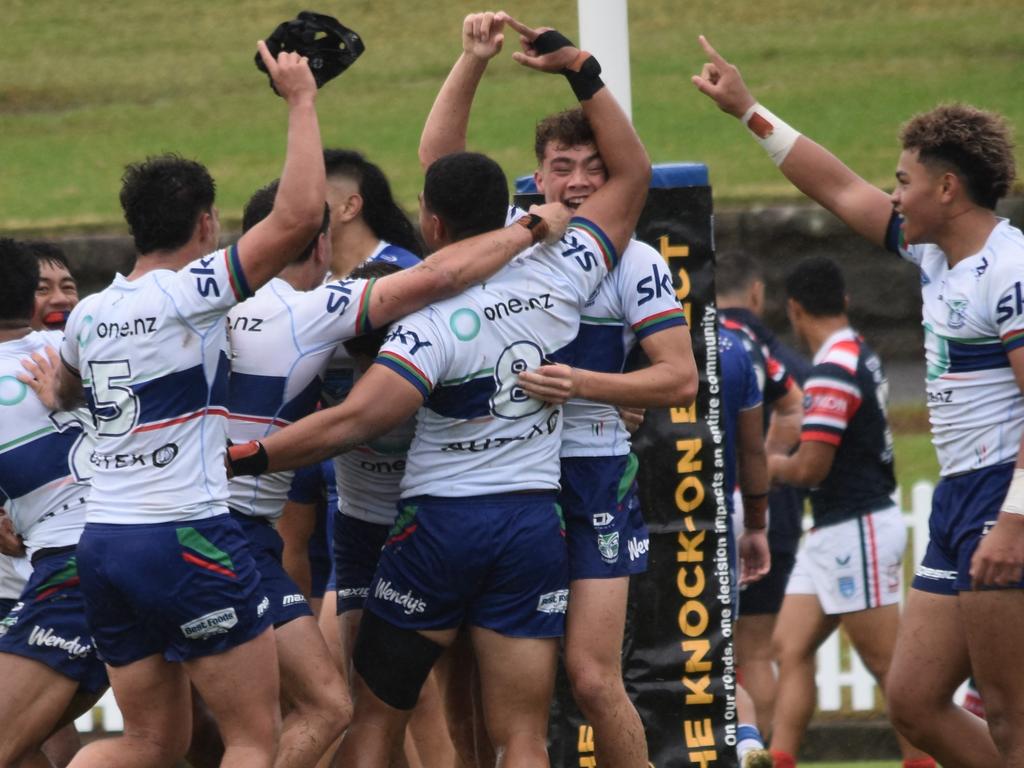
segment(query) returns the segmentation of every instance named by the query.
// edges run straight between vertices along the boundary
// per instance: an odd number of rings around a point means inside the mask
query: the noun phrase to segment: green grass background
[[[280,172],[284,139],[284,110],[252,63],[255,41],[302,7],[278,0],[90,0],[3,0],[4,39],[0,51],[0,231],[122,230],[116,197],[124,163],[172,149],[207,163],[219,184],[219,205],[226,220],[234,221],[250,192]],[[693,0],[631,0],[630,11],[634,119],[654,161],[700,160],[710,165],[717,205],[795,196],[756,144],[688,83],[705,59],[695,40],[702,32],[742,68],[755,94],[773,110],[835,151],[872,182],[888,186],[898,151],[895,135],[902,119],[943,100],[965,100],[1006,113],[1018,125],[1024,125],[1024,0],[909,0],[900,4],[873,0]],[[308,5],[336,15],[363,35],[368,51],[354,67],[322,92],[320,111],[326,144],[359,147],[380,163],[392,179],[402,202],[411,210],[422,178],[415,158],[418,135],[434,95],[458,51],[462,16],[480,5],[464,1],[352,0]],[[471,147],[492,154],[512,176],[531,170],[531,131],[537,117],[573,103],[568,89],[557,79],[523,70],[511,61],[512,37],[482,86],[470,135]],[[532,23],[556,25],[575,37],[577,0],[514,0],[505,9]]]

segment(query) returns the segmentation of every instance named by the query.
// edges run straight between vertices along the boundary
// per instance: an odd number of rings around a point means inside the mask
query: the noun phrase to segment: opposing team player
[[[806,534],[787,586],[773,641],[780,672],[772,730],[772,747],[778,767],[792,766],[813,710],[815,698],[815,652],[841,623],[862,659],[884,690],[897,635],[906,531],[898,505],[894,504],[893,442],[886,416],[888,385],[878,357],[848,324],[844,278],[836,263],[823,257],[803,261],[786,276],[787,311],[795,333],[814,355],[814,365],[805,384],[806,405],[799,447],[794,453],[772,454],[769,466],[773,481],[809,489],[815,527]],[[904,767],[934,768],[934,761],[902,740]]]
[[[634,482],[638,462],[630,450],[629,434],[613,405],[648,407],[688,404],[696,394],[697,376],[687,327],[663,258],[647,245],[631,239],[619,267],[587,305],[576,341],[554,358],[568,363],[524,373],[519,381],[530,396],[565,405],[559,504],[565,517],[570,557],[570,606],[566,627],[565,662],[575,699],[594,731],[598,762],[640,768],[647,766],[647,750],[642,724],[622,685],[621,656],[630,574],[646,571],[648,537]],[[479,13],[465,17],[462,32],[463,50],[437,96],[422,133],[419,156],[424,166],[448,153],[464,149],[472,102],[488,63],[502,49],[505,14]],[[575,210],[606,182],[607,173],[585,113],[577,109],[550,116],[537,125],[535,144],[538,168],[533,177],[547,202],[560,201]],[[626,358],[638,342],[652,365],[642,370],[622,375]]]
[[[584,202],[562,242],[533,249],[484,286],[410,317],[393,327],[378,359],[341,407],[327,411],[268,439],[265,451],[271,464],[307,461],[354,444],[415,410],[424,401],[403,484],[403,512],[384,550],[365,609],[355,652],[355,667],[367,687],[359,693],[353,724],[342,745],[342,756],[360,754],[367,764],[383,764],[430,667],[464,622],[470,625],[480,669],[488,730],[497,751],[509,765],[547,765],[546,728],[559,636],[563,631],[569,568],[555,508],[561,408],[528,397],[515,378],[575,338],[581,309],[628,241],[642,206],[650,173],[646,153],[621,110],[596,76],[596,63],[554,31],[538,32],[509,19],[523,37],[526,52],[515,55],[524,64],[567,75],[590,120],[607,169],[608,181]],[[429,167],[423,198],[422,228],[429,243],[461,238],[472,220],[503,222],[507,203],[504,175],[492,161],[464,152],[443,157]],[[535,214],[509,227],[509,232],[544,227]]]
[[[30,326],[40,270],[36,255],[25,245],[5,238],[0,241],[0,499],[33,564],[32,573],[18,600],[0,623],[0,674],[4,681],[4,696],[0,697],[0,765],[50,765],[39,749],[50,735],[89,708],[107,686],[107,675],[91,641],[78,580],[76,549],[85,520],[90,445],[78,415],[53,411],[39,400],[26,382],[21,360],[60,346],[60,331],[35,331]]]
[[[692,82],[723,109],[747,125],[793,184],[866,238],[904,257],[921,270],[929,408],[942,479],[933,497],[929,546],[909,593],[889,680],[888,698],[894,722],[904,735],[944,764],[974,767],[1024,764],[1024,679],[1018,660],[1024,624],[1024,459],[1019,448],[1024,427],[1024,287],[1024,234],[994,214],[997,201],[1008,193],[1016,172],[1009,129],[1000,116],[964,105],[946,105],[913,117],[901,130],[902,151],[896,168],[896,187],[891,196],[867,183],[824,148],[800,134],[756,102],[736,69],[701,39],[710,61]],[[989,726],[952,703],[952,694],[972,670],[985,702]]]
[[[91,634],[107,666],[125,721],[123,737],[91,743],[76,756],[75,765],[110,765],[129,756],[139,764],[170,764],[183,755],[189,743],[190,678],[215,718],[225,745],[223,765],[271,766],[279,728],[277,665],[267,600],[241,531],[226,513],[227,479],[223,469],[228,364],[225,314],[272,277],[311,240],[322,222],[325,182],[315,105],[316,85],[304,57],[282,52],[275,61],[261,41],[259,52],[289,110],[288,148],[281,184],[272,214],[228,249],[216,250],[219,232],[212,179],[201,164],[166,155],[127,168],[120,197],[139,254],[132,273],[79,304],[70,315],[62,348],[61,401],[68,402],[84,389],[94,415],[97,443],[91,459],[94,472],[85,528],[78,550],[78,564]]]
[[[802,384],[811,366],[798,353],[785,347],[763,323],[761,317],[765,304],[765,284],[762,266],[748,253],[736,249],[716,253],[715,268],[716,304],[723,327],[743,335],[749,343],[748,351],[762,385],[768,450],[786,450],[798,441],[802,414]],[[776,693],[776,667],[771,648],[771,638],[802,532],[803,495],[795,489],[776,485],[768,494],[769,515],[768,538],[771,555],[771,568],[766,577],[746,586],[742,594],[734,636],[737,664],[746,690],[755,704],[758,725],[763,733],[769,733]]]

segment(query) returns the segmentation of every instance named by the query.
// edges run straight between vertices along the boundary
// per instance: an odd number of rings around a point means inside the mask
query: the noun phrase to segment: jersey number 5
[[[98,435],[113,437],[125,435],[135,426],[138,417],[139,407],[138,396],[128,385],[115,383],[129,380],[131,376],[130,364],[128,360],[89,362],[94,402],[94,411]]]

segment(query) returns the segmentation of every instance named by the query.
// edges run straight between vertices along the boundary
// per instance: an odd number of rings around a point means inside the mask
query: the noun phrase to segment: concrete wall
[[[787,326],[781,299],[784,274],[789,266],[804,256],[827,255],[838,260],[846,271],[853,323],[886,360],[921,359],[921,343],[919,283],[915,268],[902,260],[868,244],[850,232],[835,217],[813,204],[783,206],[755,206],[739,210],[725,210],[716,214],[716,245],[718,249],[741,247],[759,255],[764,262],[767,274],[770,326],[783,331]],[[130,239],[123,235],[61,237],[57,241],[67,253],[84,295],[100,289],[109,283],[115,271],[130,272],[134,254]],[[1019,226],[1024,227],[1024,201],[1024,197],[1005,201],[998,211]]]

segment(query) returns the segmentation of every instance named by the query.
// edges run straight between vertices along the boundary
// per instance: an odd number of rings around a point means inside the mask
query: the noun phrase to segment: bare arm
[[[603,88],[580,102],[594,133],[596,146],[606,168],[609,180],[588,198],[579,209],[579,215],[591,220],[606,233],[619,253],[623,251],[632,235],[645,202],[651,175],[650,161],[645,149],[629,120],[607,88]],[[569,45],[542,55],[534,45],[538,37],[547,30],[531,28],[506,15],[506,23],[520,33],[523,50],[512,55],[517,62],[531,68],[552,73],[560,73],[578,63],[582,57],[579,48]]]
[[[772,482],[798,487],[807,488],[817,487],[825,480],[831,468],[837,447],[822,441],[802,441],[798,450],[789,456],[776,454],[769,457],[768,464]]]
[[[382,365],[372,365],[342,403],[310,415],[262,440],[268,459],[267,473],[306,466],[346,451],[393,429],[413,415],[424,402],[418,391],[400,376]]]
[[[772,410],[769,428],[766,437],[766,451],[771,454],[787,454],[799,443],[803,414],[803,391],[794,383],[784,396],[772,403]]]
[[[563,403],[575,397],[618,406],[637,407],[654,407],[689,406],[697,394],[698,378],[688,327],[678,326],[659,331],[641,340],[641,346],[650,361],[649,367],[626,373],[607,373],[590,371],[561,364],[540,366],[537,370],[520,373],[519,381],[524,390],[533,397],[552,403]]]
[[[435,160],[445,155],[465,150],[467,130],[474,95],[490,60],[501,51],[503,39],[504,16],[488,12],[467,15],[464,19],[462,33],[463,50],[438,93],[424,126],[419,145],[419,160],[424,171]]]
[[[753,582],[763,577],[770,569],[770,555],[767,539],[766,514],[769,483],[763,431],[763,407],[759,405],[739,412],[737,424],[737,458],[738,482],[743,500],[744,530],[738,541],[741,570],[740,581],[744,584]]]
[[[252,291],[263,285],[289,263],[315,236],[322,222],[326,192],[326,183],[321,141],[315,105],[316,85],[306,59],[296,53],[281,52],[275,60],[261,40],[259,51],[277,90],[287,102],[289,113],[286,158],[273,208],[267,217],[243,235],[238,242],[238,254],[247,283]]]
[[[803,193],[833,213],[856,232],[877,245],[883,245],[892,210],[889,196],[860,177],[829,151],[806,136],[799,136],[779,167],[781,172]],[[726,61],[702,35],[699,40],[709,58],[701,73],[690,78],[694,85],[717,104],[719,108],[737,118],[742,118],[756,102],[743,80],[737,67]],[[752,119],[747,126],[757,135],[758,131],[771,133],[772,126]]]
[[[502,229],[458,241],[438,250],[417,266],[385,276],[374,283],[369,310],[369,318],[373,327],[381,327],[431,303],[459,294],[471,286],[487,280],[495,274],[515,256],[533,243],[533,233],[517,223]],[[548,239],[555,241],[564,233],[569,221],[569,209],[560,203],[550,203],[542,206],[531,206],[531,212],[541,216],[547,227]]]
[[[1007,507],[1018,508],[1019,500],[1013,498],[1017,491],[1011,484],[1011,489],[991,530],[983,536],[971,560],[970,573],[974,587],[998,585],[1003,586],[1015,584],[1020,581],[1024,572],[1024,515],[1006,511]],[[1024,348],[1017,348],[1007,353],[1019,389],[1024,394]],[[1017,469],[1024,469],[1024,436],[1015,465]]]
[[[277,523],[277,530],[283,541],[282,565],[287,573],[296,583],[300,590],[308,599],[311,595],[312,585],[311,565],[309,558],[309,542],[316,527],[317,503],[305,503],[288,500],[284,504],[283,512]]]

